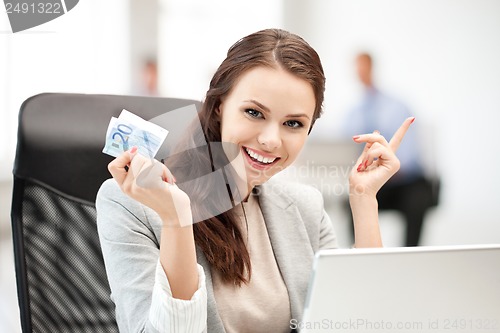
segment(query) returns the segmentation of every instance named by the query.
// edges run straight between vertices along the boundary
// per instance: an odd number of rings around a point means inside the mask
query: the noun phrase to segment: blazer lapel
[[[314,254],[305,226],[300,213],[291,198],[281,191],[277,191],[272,184],[264,184],[259,186],[260,190],[259,197],[260,205],[266,224],[271,243],[277,263],[288,291],[292,318],[299,319],[302,317],[305,300],[307,293],[307,289],[312,269]]]

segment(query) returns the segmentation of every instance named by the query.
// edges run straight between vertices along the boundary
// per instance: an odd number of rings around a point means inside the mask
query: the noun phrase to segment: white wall
[[[224,59],[227,51],[231,45],[244,36],[262,29],[282,26],[282,0],[266,1],[267,0],[245,1],[217,0],[208,1],[198,0],[177,1],[173,0],[160,0],[160,16],[159,48],[161,91],[162,95],[202,100],[207,90],[211,77],[219,65]]]
[[[423,133],[435,137],[429,150],[434,150],[443,182],[442,204],[428,219],[424,242],[428,244],[447,244],[500,242],[500,208],[499,201],[500,175],[495,171],[500,162],[497,144],[498,126],[500,119],[500,2],[495,0],[425,0],[411,1],[389,0],[313,0],[307,1],[293,0],[286,2],[286,27],[304,36],[318,51],[323,61],[327,77],[325,107],[326,113],[313,132],[317,138],[335,137],[345,111],[355,98],[358,88],[354,74],[353,57],[359,49],[371,51],[376,57],[376,76],[379,86],[405,99],[415,111],[417,118],[416,124],[431,124],[435,131]]]
[[[7,15],[0,13],[0,172],[0,180],[11,178],[11,173],[16,141],[18,111],[23,101],[33,95],[44,92],[63,92],[119,94],[128,92],[130,83],[129,72],[128,27],[128,2],[121,0],[100,1],[96,0],[79,1],[75,8],[59,18],[37,27],[15,34],[11,33]]]

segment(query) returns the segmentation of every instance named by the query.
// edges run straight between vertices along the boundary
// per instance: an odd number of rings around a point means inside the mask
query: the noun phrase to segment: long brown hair
[[[229,94],[243,73],[253,68],[260,66],[283,69],[310,83],[314,92],[316,104],[311,125],[310,131],[316,119],[320,117],[324,95],[325,79],[319,56],[301,37],[280,29],[267,29],[249,35],[236,42],[229,50],[226,58],[218,68],[212,79],[199,115],[200,122],[207,142],[221,142],[221,130],[219,118],[216,112],[223,98]],[[238,225],[238,216],[232,209],[194,225],[195,242],[215,270],[220,272],[224,282],[240,285],[249,281],[251,276],[251,262],[249,254]],[[198,193],[196,200],[205,200],[210,197],[210,186]]]

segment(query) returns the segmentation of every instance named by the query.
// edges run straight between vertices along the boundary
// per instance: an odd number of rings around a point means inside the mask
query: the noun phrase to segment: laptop
[[[302,333],[321,332],[354,332],[358,333],[385,332],[434,332],[500,332],[500,244],[496,245],[478,245],[456,246],[399,248],[321,250],[316,254],[303,317],[300,321],[291,320],[291,327]]]

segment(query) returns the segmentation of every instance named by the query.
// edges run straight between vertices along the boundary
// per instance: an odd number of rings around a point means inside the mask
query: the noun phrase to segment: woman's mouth
[[[247,160],[252,167],[262,170],[262,169],[266,169],[275,164],[279,159],[280,161],[280,157],[273,156],[268,154],[264,155],[252,149],[246,147],[242,147],[242,149]]]

